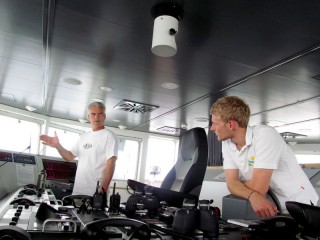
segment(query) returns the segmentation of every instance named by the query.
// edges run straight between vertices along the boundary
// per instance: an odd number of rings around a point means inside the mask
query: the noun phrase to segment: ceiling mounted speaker
[[[177,47],[175,39],[175,36],[178,31],[178,24],[181,19],[183,15],[183,11],[181,7],[176,4],[170,3],[160,3],[162,4],[155,5],[152,9],[152,16],[155,18],[154,23],[153,33],[152,46],[151,51],[156,55],[162,57],[170,57],[175,55],[177,51]]]

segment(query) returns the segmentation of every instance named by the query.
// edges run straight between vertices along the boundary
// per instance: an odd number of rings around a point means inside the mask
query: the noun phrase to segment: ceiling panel
[[[214,100],[225,95],[236,95],[245,98],[252,108],[252,124],[270,124],[276,126],[278,131],[312,129],[308,136],[298,142],[320,142],[319,109],[320,81],[314,77],[319,75],[320,21],[320,2],[315,0],[307,1],[294,1],[208,0],[197,1],[189,0],[91,0],[0,0],[0,100],[2,104],[24,109],[26,105],[34,105],[39,113],[49,116],[77,121],[80,118],[86,118],[86,106],[94,97],[103,100],[107,107],[107,126],[115,127],[123,125],[132,130],[158,133],[157,129],[164,126],[181,129],[176,133],[160,133],[177,136],[183,133],[182,124],[190,128],[208,124],[210,106]],[[174,57],[168,58],[157,57],[151,53],[151,47],[153,27],[152,6],[162,2],[173,2],[182,6],[184,13],[176,37],[178,52]],[[113,108],[124,99],[159,106],[154,112],[142,114],[120,111]],[[165,89],[160,86],[164,81],[180,85],[177,89]],[[74,78],[81,81],[81,85],[71,85],[64,82],[63,78]],[[113,90],[106,93],[99,88],[106,85]]]

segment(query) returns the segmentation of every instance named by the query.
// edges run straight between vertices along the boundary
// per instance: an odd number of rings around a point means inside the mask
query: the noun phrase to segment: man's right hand
[[[45,135],[40,135],[40,139],[44,145],[46,145],[52,147],[57,148],[57,147],[59,144],[59,139],[56,133],[57,132],[53,133],[56,135],[53,137],[52,137]]]
[[[279,211],[275,205],[264,196],[257,192],[254,192],[250,198],[249,200],[253,209],[258,216],[263,218],[276,216],[279,212]]]

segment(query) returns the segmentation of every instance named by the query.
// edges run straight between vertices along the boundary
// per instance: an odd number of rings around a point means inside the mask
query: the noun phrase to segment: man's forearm
[[[246,186],[245,183],[238,181],[233,181],[227,185],[230,192],[235,195],[246,199],[249,199],[253,193],[253,192],[257,192],[255,190],[250,188],[251,187]]]
[[[112,157],[107,161],[107,165],[105,170],[103,174],[103,177],[101,185],[106,192],[108,189],[114,173],[115,169],[116,161],[116,157]]]
[[[70,151],[65,149],[61,144],[58,144],[58,146],[56,148],[59,153],[61,157],[67,161],[70,161],[74,159],[75,157]]]

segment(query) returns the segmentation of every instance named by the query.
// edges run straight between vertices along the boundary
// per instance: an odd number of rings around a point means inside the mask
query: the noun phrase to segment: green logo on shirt
[[[254,156],[251,156],[249,160],[248,161],[248,166],[253,167],[254,165],[254,158],[255,160]]]

